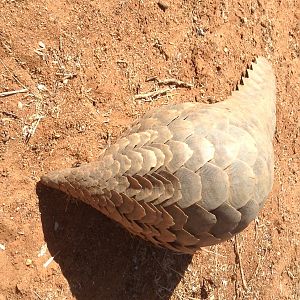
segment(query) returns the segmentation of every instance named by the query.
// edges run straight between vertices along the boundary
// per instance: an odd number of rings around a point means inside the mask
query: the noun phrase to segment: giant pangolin
[[[87,203],[110,218],[121,224],[132,233],[157,245],[182,253],[193,253],[201,247],[219,243],[230,238],[247,227],[250,222],[255,219],[265,202],[272,187],[274,165],[272,139],[274,134],[276,117],[275,106],[276,93],[275,78],[271,65],[266,59],[259,57],[252,63],[237,88],[227,100],[215,104],[185,103],[161,107],[147,114],[132,126],[130,130],[114,144],[106,150],[98,161],[76,167],[51,172],[41,178],[42,184],[62,191]]]

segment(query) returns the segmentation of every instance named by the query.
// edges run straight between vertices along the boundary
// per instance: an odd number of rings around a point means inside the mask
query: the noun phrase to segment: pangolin
[[[217,244],[232,237],[247,227],[250,222],[256,218],[272,188],[274,168],[272,139],[275,131],[276,111],[275,104],[276,98],[275,75],[269,62],[264,57],[258,57],[248,68],[236,90],[224,101],[213,104],[187,103],[165,106],[148,113],[138,121],[114,144],[107,149],[98,161],[84,164],[79,167],[53,171],[41,178],[41,182],[46,186],[60,190],[83,201],[122,225],[129,231],[156,245],[178,252],[192,254],[201,247]]]

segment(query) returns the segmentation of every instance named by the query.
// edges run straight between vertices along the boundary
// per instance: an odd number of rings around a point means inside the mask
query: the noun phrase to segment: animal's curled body
[[[258,214],[272,188],[274,163],[272,140],[275,129],[275,101],[276,97],[275,78],[271,65],[264,58],[258,57],[248,70],[237,90],[225,101],[210,105],[198,103],[185,103],[163,107],[147,114],[132,126],[130,131],[109,148],[105,152],[99,161],[72,168],[52,172],[41,179],[44,184],[62,191],[89,204],[98,210],[121,224],[131,232],[155,244],[183,253],[193,253],[201,247],[216,244],[231,237],[245,228]]]

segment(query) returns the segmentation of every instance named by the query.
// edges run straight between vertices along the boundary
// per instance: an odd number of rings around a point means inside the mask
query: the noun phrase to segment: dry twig
[[[169,85],[178,87],[191,88],[193,87],[193,84],[187,83],[180,80],[174,79],[167,79],[163,80],[158,80],[158,84],[161,85]]]
[[[166,89],[161,89],[154,91],[151,92],[138,94],[134,96],[134,98],[135,100],[142,99],[145,101],[152,101],[153,98],[158,98],[156,97],[165,95],[173,89],[170,88],[164,88]]]
[[[4,92],[0,93],[0,97],[4,97],[13,95],[21,93],[25,93],[28,92],[28,89],[26,88],[18,90]]]
[[[158,83],[158,85],[165,85],[179,87],[188,88],[192,88],[193,86],[193,84],[184,82],[184,81],[179,80],[174,78],[161,80],[156,77],[151,77],[145,80],[147,81],[145,82],[154,81]]]
[[[15,114],[11,112],[1,111],[2,114],[9,117],[14,119],[18,119],[18,116]]]
[[[78,76],[77,75],[76,73],[65,73],[57,72],[56,75],[58,76],[62,76],[63,78],[63,80],[68,79],[72,79]]]
[[[156,82],[159,86],[168,86],[168,87],[145,93],[138,94],[134,96],[135,101],[136,100],[140,99],[144,99],[144,101],[151,101],[156,97],[165,95],[169,92],[175,88],[183,87],[184,88],[192,88],[193,86],[192,84],[184,82],[180,80],[174,79],[166,79],[162,80],[156,79],[158,78],[154,76],[147,79],[146,78],[146,82],[152,81]]]

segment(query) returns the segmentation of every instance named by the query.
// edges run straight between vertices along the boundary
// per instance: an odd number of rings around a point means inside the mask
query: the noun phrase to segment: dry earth
[[[300,4],[298,0],[242,0],[238,1],[164,0],[168,7],[159,6],[157,1],[119,0],[96,1],[90,0],[56,1],[0,0],[0,93],[23,89],[29,91],[0,98],[0,299],[81,299],[191,299],[300,299],[299,204],[300,195],[299,176],[300,136],[299,132],[300,86]],[[238,236],[238,243],[233,240],[214,247],[204,249],[192,257],[179,255],[158,249],[130,235],[114,223],[84,204],[72,201],[62,194],[37,185],[40,176],[50,170],[78,164],[96,159],[100,152],[137,118],[154,106],[187,101],[212,102],[224,100],[235,86],[247,65],[257,55],[263,55],[272,61],[277,78],[278,95],[277,108],[277,133],[274,142],[276,158],[274,189],[258,219],[244,232]],[[193,89],[179,88],[153,101],[134,100],[134,95],[158,89],[156,82],[146,80],[154,76],[160,79],[176,78],[194,84]]]

